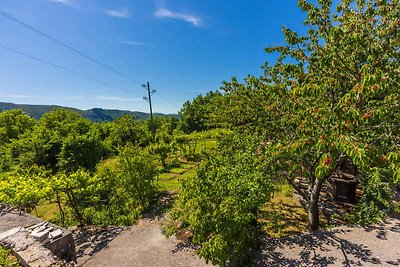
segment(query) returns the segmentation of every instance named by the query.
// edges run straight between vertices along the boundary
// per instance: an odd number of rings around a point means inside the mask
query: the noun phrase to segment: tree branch
[[[286,179],[295,189],[304,199],[308,204],[309,202],[309,198],[308,194],[303,191],[288,175],[285,171],[281,172],[283,173]]]

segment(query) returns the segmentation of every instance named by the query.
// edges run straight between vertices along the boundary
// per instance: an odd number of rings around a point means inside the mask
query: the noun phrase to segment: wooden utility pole
[[[150,114],[150,122],[149,127],[150,125],[150,130],[153,136],[153,143],[155,140],[155,131],[153,121],[152,101],[151,96],[157,91],[150,89],[150,84],[148,81],[147,84],[142,84],[142,87],[146,88],[148,92],[148,96],[147,97],[143,97],[143,99],[149,102]]]
[[[147,84],[142,84],[142,87],[146,88],[148,92],[148,97],[143,97],[143,99],[149,102],[150,114],[150,118],[152,122],[153,120],[153,115],[152,106],[152,102],[151,98],[152,94],[156,92],[155,90],[151,90],[150,88],[150,84],[148,81]]]

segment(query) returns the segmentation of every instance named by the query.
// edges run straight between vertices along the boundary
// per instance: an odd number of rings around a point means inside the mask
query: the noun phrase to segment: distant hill
[[[118,110],[114,110],[98,108],[94,108],[86,110],[82,110],[74,108],[69,107],[65,107],[54,105],[40,105],[18,104],[4,102],[0,102],[0,112],[5,110],[16,109],[21,109],[34,119],[40,119],[43,114],[47,112],[51,111],[55,108],[65,108],[72,111],[76,112],[80,114],[84,117],[88,119],[96,122],[107,121],[111,121],[116,118],[120,117],[124,114],[134,115],[138,120],[145,119],[149,118],[149,113],[142,112],[136,111]],[[154,116],[171,116],[179,118],[179,115],[175,114],[170,114],[154,113]]]

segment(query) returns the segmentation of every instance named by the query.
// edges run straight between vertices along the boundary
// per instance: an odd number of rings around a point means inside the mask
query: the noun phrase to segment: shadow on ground
[[[82,230],[73,230],[73,233],[75,242],[77,259],[78,259],[78,264],[81,265],[91,258],[93,256],[108,246],[109,243],[125,229],[128,227],[118,227],[112,226],[106,227],[90,226]]]
[[[396,224],[385,222],[369,227],[358,227],[359,232],[354,233],[353,228],[345,227],[327,231],[318,231],[311,234],[301,234],[279,239],[275,238],[264,238],[262,250],[256,255],[257,261],[257,266],[330,266],[328,265],[337,266],[400,266],[400,259],[396,259],[396,255],[390,260],[386,261],[382,261],[380,255],[374,255],[374,250],[376,247],[370,245],[374,242],[370,239],[377,239],[379,243],[386,239],[389,234],[394,233],[400,233],[400,224]],[[368,239],[369,247],[363,244],[363,236]],[[352,240],[357,240],[357,242],[351,241]]]
[[[73,233],[75,241],[77,258],[78,258],[78,264],[81,265],[83,264],[96,254],[107,247],[108,247],[109,243],[123,231],[128,229],[131,227],[125,227],[109,226],[105,227],[93,226],[88,226],[83,230],[77,229],[71,229]],[[157,220],[163,215],[165,211],[171,207],[172,203],[176,196],[172,193],[166,192],[161,192],[159,196],[152,207],[147,211],[143,214],[142,219]]]
[[[169,210],[172,206],[177,196],[177,194],[173,192],[163,191],[161,191],[157,199],[150,208],[143,213],[142,218],[145,219],[153,220],[157,219],[157,221],[160,217],[164,216],[165,212]]]
[[[393,232],[398,233],[400,234],[400,224],[389,225],[387,221],[385,219],[384,221],[378,224],[364,227],[365,231],[368,232],[372,232],[374,231],[377,238],[383,240],[387,240],[387,236],[389,232]],[[393,218],[400,219],[400,214],[395,214],[390,216]]]

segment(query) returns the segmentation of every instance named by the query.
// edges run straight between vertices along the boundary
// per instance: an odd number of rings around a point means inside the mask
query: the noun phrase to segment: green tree
[[[268,94],[263,90],[265,86],[261,80],[249,75],[246,79],[244,84],[238,82],[236,78],[233,78],[231,82],[224,82],[222,88],[225,92],[224,97],[217,103],[219,107],[214,119],[217,123],[223,127],[237,131],[243,132],[254,133],[258,135],[268,135],[265,131],[267,126],[269,131],[273,132],[274,130],[269,122],[275,119],[275,114],[271,112],[269,103]]]
[[[336,8],[336,12],[330,0],[319,0],[316,5],[300,0],[299,5],[307,14],[305,24],[309,32],[303,36],[283,27],[287,45],[265,49],[270,53],[276,52],[280,55],[277,63],[272,66],[265,64],[265,75],[260,78],[263,84],[258,87],[266,92],[268,101],[264,103],[275,117],[267,126],[266,155],[270,172],[285,177],[292,185],[296,177],[306,178],[309,182],[309,192],[304,192],[296,187],[308,203],[310,229],[314,230],[319,227],[319,210],[318,203],[322,184],[336,169],[345,156],[350,158],[360,171],[362,181],[367,188],[394,181],[393,172],[379,171],[394,165],[387,160],[389,155],[395,155],[399,149],[399,100],[400,70],[399,66],[400,54],[400,26],[399,17],[400,3],[396,1],[356,1],[344,0]],[[363,203],[374,203],[373,194],[364,194]],[[270,132],[269,126],[275,130]],[[398,172],[398,166],[394,168]],[[365,212],[372,210],[367,208]]]
[[[66,202],[67,206],[71,209],[74,219],[80,223],[78,224],[82,227],[86,224],[87,220],[85,214],[85,209],[95,204],[97,199],[96,189],[99,185],[97,182],[97,177],[84,170],[81,169],[74,172],[67,173],[63,172],[60,172],[53,176],[51,180],[49,181],[49,185],[52,189],[51,190],[57,198],[58,202],[58,197],[60,193],[66,196],[67,201]],[[59,205],[61,215],[61,219],[63,222],[64,217],[61,205]]]
[[[182,117],[181,121],[183,130],[188,133],[195,131],[201,131],[209,129],[214,127],[213,122],[212,115],[217,113],[218,111],[214,109],[218,106],[216,104],[218,100],[222,95],[219,91],[213,92],[211,91],[204,96],[200,95],[193,99],[192,102],[188,101],[184,102],[182,109],[178,112]]]
[[[42,168],[35,166],[31,166],[26,169],[20,169],[0,174],[0,202],[13,205],[28,212],[32,211],[37,205],[39,201],[47,197],[51,191],[47,185],[47,181],[49,178],[49,173]]]
[[[135,116],[125,114],[120,118],[115,119],[112,123],[108,124],[109,130],[109,135],[106,140],[109,145],[113,151],[117,151],[118,149],[128,144],[133,145],[139,145],[143,147],[149,144],[152,139],[151,131],[147,128],[146,124],[140,121],[135,121]]]
[[[158,156],[161,162],[162,167],[165,168],[167,165],[167,160],[168,156],[172,149],[171,145],[163,142],[158,142],[151,146],[150,148],[153,154],[159,155]]]
[[[0,170],[7,171],[11,170],[15,164],[14,159],[14,144],[12,143],[18,142],[19,138],[25,134],[30,132],[36,123],[34,119],[31,118],[25,113],[20,109],[10,110],[4,111],[0,113]]]
[[[116,173],[121,190],[121,194],[125,195],[127,200],[133,208],[139,207],[143,209],[148,208],[156,193],[156,186],[154,182],[155,177],[158,173],[157,168],[156,159],[146,150],[139,147],[127,146],[119,152]]]
[[[45,167],[56,172],[59,170],[66,171],[75,171],[80,168],[93,169],[97,163],[101,160],[103,148],[102,143],[94,126],[93,123],[82,117],[77,113],[64,109],[56,109],[43,115],[39,122],[29,134],[24,134],[13,146],[13,155],[18,158],[22,165],[27,166],[34,164]]]
[[[83,134],[70,134],[62,140],[62,144],[61,149],[58,155],[58,161],[57,165],[61,170],[70,171],[75,171],[80,168],[85,168],[89,170],[94,170],[97,164],[101,159],[103,155],[103,146],[100,138],[97,134],[93,127],[87,133]]]
[[[0,144],[4,145],[4,144],[9,142],[13,139],[18,139],[20,135],[26,132],[31,130],[35,124],[35,120],[30,117],[20,109],[10,110],[4,111],[0,113]]]
[[[272,190],[271,180],[264,173],[260,159],[255,153],[257,142],[243,141],[250,139],[243,137],[232,140],[228,140],[222,143],[219,148],[220,153],[211,154],[206,161],[201,164],[197,171],[197,175],[184,181],[180,195],[178,212],[172,216],[177,216],[193,233],[193,243],[201,245],[199,255],[221,266],[243,266],[251,262],[250,251],[259,244],[260,226],[257,221],[259,208],[270,198]]]

